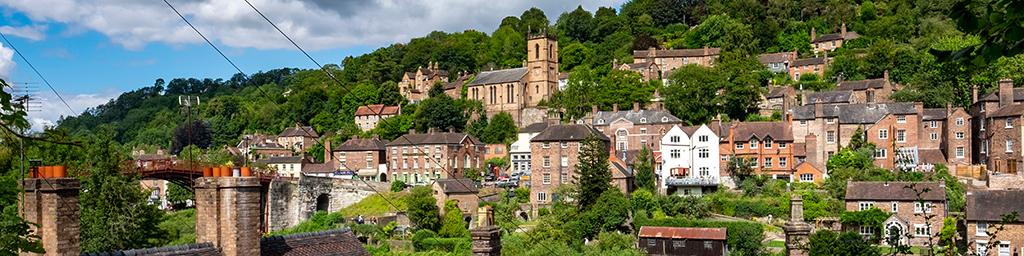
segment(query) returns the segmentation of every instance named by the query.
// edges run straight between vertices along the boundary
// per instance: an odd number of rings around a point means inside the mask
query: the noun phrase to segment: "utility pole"
[[[193,145],[192,138],[193,121],[192,118],[192,107],[200,104],[199,96],[187,95],[179,95],[179,104],[186,113],[186,124],[185,124],[187,140],[187,144],[182,147],[183,151],[186,147]],[[195,171],[194,160],[194,154],[191,150],[188,153],[189,179],[191,180],[195,179],[194,175]],[[164,196],[164,201],[166,201],[166,196]],[[173,161],[171,165],[173,169]]]

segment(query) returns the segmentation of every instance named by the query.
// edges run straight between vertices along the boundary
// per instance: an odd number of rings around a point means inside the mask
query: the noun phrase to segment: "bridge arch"
[[[316,198],[315,211],[318,211],[316,212],[322,211],[326,212],[330,210],[330,195],[326,193],[322,194],[321,194]]]

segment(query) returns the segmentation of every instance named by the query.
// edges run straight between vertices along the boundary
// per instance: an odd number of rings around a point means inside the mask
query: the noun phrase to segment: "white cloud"
[[[617,6],[624,0],[543,1],[443,0],[428,1],[374,0],[365,1],[357,0],[334,1],[330,0],[252,0],[250,1],[302,46],[311,49],[322,49],[362,45],[376,45],[400,42],[438,30],[453,32],[472,29],[488,32],[494,31],[504,16],[518,16],[525,10],[534,6],[541,8],[552,22],[562,13],[580,5],[593,12],[598,6]],[[111,0],[13,0],[0,4],[24,13],[35,22],[58,22],[94,30],[106,35],[113,41],[130,49],[139,49],[149,43],[198,43],[202,40],[161,1]],[[212,39],[229,46],[263,49],[285,49],[293,47],[243,1],[171,0],[172,4],[206,35]]]
[[[0,26],[0,31],[6,35],[16,36],[34,41],[44,40],[46,36],[45,33],[47,26],[43,25],[32,25],[30,26],[13,27],[11,26]]]
[[[2,43],[0,43],[0,78],[7,80],[10,76],[10,72],[12,71],[15,66],[15,62],[13,60],[14,51],[12,49],[8,48]]]
[[[89,108],[95,107],[108,102],[119,93],[113,92],[98,94],[81,94],[73,95],[61,94],[75,112],[71,112],[65,104],[48,89],[41,89],[37,102],[38,110],[30,110],[28,113],[28,118],[32,125],[32,130],[38,131],[47,126],[53,126],[61,117],[77,115]]]

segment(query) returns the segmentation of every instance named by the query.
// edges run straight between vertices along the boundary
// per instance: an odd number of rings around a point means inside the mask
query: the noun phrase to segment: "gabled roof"
[[[501,69],[503,70],[484,71],[477,75],[475,79],[468,84],[468,86],[484,85],[489,84],[507,83],[521,81],[528,71],[524,66],[523,68]]]
[[[334,148],[333,151],[384,151],[387,143],[387,141],[382,140],[375,138],[354,138],[349,140]]]
[[[356,116],[386,115],[397,115],[399,111],[400,107],[398,106],[386,106],[382,104],[375,104],[371,105],[362,106],[358,107],[354,114]]]
[[[472,144],[483,145],[481,142],[472,136],[464,133],[450,133],[446,132],[444,133],[421,133],[405,134],[391,142],[386,144],[386,146],[420,145],[428,144],[432,145],[436,144],[441,145],[453,145],[462,143],[463,140],[468,139]]]
[[[765,140],[763,139],[770,138],[775,141],[792,141],[792,136],[790,132],[785,129],[785,124],[780,121],[778,122],[734,122],[730,125],[735,125],[732,133],[734,141],[748,141],[752,139]]]
[[[841,40],[850,40],[854,39],[859,38],[859,34],[854,31],[848,31],[845,38],[839,33],[821,35],[812,40],[812,43],[826,42],[830,41]]]
[[[667,111],[661,110],[641,110],[637,111],[629,110],[623,111],[600,111],[595,114],[594,119],[594,126],[606,126],[620,119],[625,119],[635,124],[675,124],[682,123],[682,120],[674,116]],[[642,118],[644,122],[640,122]]]
[[[285,129],[278,137],[303,137],[318,138],[319,136],[311,126],[298,126],[294,127],[290,127]]]
[[[946,109],[944,108],[926,108],[925,110],[924,108],[922,120],[926,121],[937,120],[945,120],[947,117]]]
[[[609,138],[599,131],[589,125],[579,124],[562,124],[560,125],[555,125],[549,126],[536,136],[531,139],[531,142],[560,141],[581,141],[590,136],[593,136],[600,140],[606,141],[610,141]]]
[[[302,173],[331,173],[337,170],[332,163],[310,163],[312,164],[307,164],[302,167]]]
[[[794,60],[790,66],[793,67],[805,66],[812,65],[821,65],[825,64],[826,60],[823,56],[818,58],[812,58],[800,59]]]
[[[919,149],[918,154],[919,152],[919,158],[920,164],[941,164],[945,165],[947,163],[945,154],[939,149]]]
[[[932,201],[946,201],[946,191],[944,185],[938,182],[848,182],[845,198],[848,201],[860,200],[861,201],[915,201],[919,200]],[[924,192],[918,199],[917,192]],[[909,187],[913,185],[913,189]]]
[[[277,136],[268,135],[252,134],[244,135],[237,146],[240,148],[260,147],[267,148],[284,148],[277,144]]]
[[[548,123],[544,122],[539,122],[541,123],[534,123],[527,126],[519,130],[519,133],[538,133],[542,131],[546,128],[548,127]]]
[[[792,87],[788,86],[780,86],[778,87],[774,87],[769,90],[769,92],[766,97],[767,98],[771,99],[772,98],[777,98],[784,97],[791,94],[795,94],[796,90]]]
[[[872,124],[877,122],[887,115],[892,114],[909,115],[918,113],[914,103],[899,102],[901,103],[874,103],[852,104],[828,104],[821,106],[822,110],[821,114],[816,114],[815,104],[800,106],[792,109],[791,111],[794,120],[808,120],[818,118],[838,118],[840,123],[847,124]]]
[[[999,101],[998,92],[999,91],[997,91],[985,95],[979,99],[979,101],[988,102],[995,102]],[[1024,101],[1024,88],[1014,88],[1013,91],[1013,101],[1015,102],[1020,101]]]
[[[642,226],[638,233],[638,237],[647,238],[689,239],[700,240],[726,240],[727,234],[727,228],[707,228],[685,227],[671,227],[649,226]]]
[[[654,50],[655,57],[698,57],[719,55],[721,50],[720,48],[701,48],[697,49],[676,49]],[[650,50],[634,50],[634,54],[633,52],[634,59],[639,59],[646,58],[650,55]]]
[[[838,90],[836,91],[827,91],[815,92],[807,94],[807,104],[813,104],[819,102],[823,104],[842,103],[849,103],[852,96],[852,91],[844,91]]]
[[[310,255],[347,256],[367,256],[371,255],[363,246],[361,242],[355,237],[349,229],[345,228],[319,232],[304,233],[289,235],[265,237],[260,240],[260,256],[299,256]]]
[[[759,62],[763,64],[780,63],[788,61],[792,61],[797,58],[795,52],[781,52],[779,53],[770,53],[760,54],[758,57]]]
[[[998,109],[987,116],[988,117],[1004,117],[1019,116],[1024,115],[1024,104],[1010,104]]]
[[[609,158],[609,166],[612,173],[612,179],[627,179],[634,176],[633,171],[629,168],[627,163],[613,154]]]
[[[303,157],[297,156],[291,156],[287,157],[271,157],[264,159],[259,160],[259,162],[267,164],[276,164],[299,163],[303,163],[305,162]]]
[[[147,255],[173,256],[212,255],[222,255],[219,249],[208,242],[206,243],[190,244],[170,246],[149,248],[127,250],[121,251],[114,251],[94,253],[81,253],[82,256],[124,256]]]
[[[455,80],[445,84],[443,89],[447,90],[459,88],[466,83],[467,80],[473,76],[469,74],[465,74],[455,79]]]
[[[462,194],[466,193],[470,193],[474,194],[479,192],[479,190],[476,186],[474,181],[470,179],[462,178],[457,179],[439,179],[435,181],[437,185],[442,191],[443,193],[448,194],[458,193]]]
[[[883,88],[887,81],[883,78],[878,78],[876,79],[867,79],[863,80],[843,81],[837,86],[836,90],[846,90],[851,91],[862,90],[866,90],[870,88],[879,89]]]
[[[1024,194],[1024,190],[980,190],[978,191],[969,191],[966,196],[966,205],[965,212],[967,221],[982,221],[997,222],[1002,221],[1002,216],[1015,212],[1019,214],[1016,223],[1024,222]]]

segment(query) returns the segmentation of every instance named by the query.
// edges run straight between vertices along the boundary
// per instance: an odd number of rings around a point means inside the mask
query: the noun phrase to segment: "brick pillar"
[[[260,255],[260,193],[261,188],[258,177],[204,177],[196,180],[195,189],[196,193],[197,223],[196,221],[197,243],[210,242],[220,249],[224,256],[245,256]]]
[[[488,206],[479,208],[478,213],[478,227],[471,230],[472,246],[473,256],[501,256],[501,229],[493,224],[493,210]]]
[[[808,256],[809,236],[812,230],[812,226],[803,220],[803,215],[802,198],[798,195],[793,195],[791,198],[791,219],[783,227],[785,234],[786,255],[791,256]]]
[[[77,179],[69,178],[55,178],[37,179],[33,178],[22,180],[22,186],[26,190],[22,198],[24,205],[20,210],[20,214],[25,221],[39,225],[32,227],[33,231],[40,236],[43,247],[46,251],[45,255],[80,255],[80,212],[79,197],[80,183]],[[21,253],[21,255],[40,255],[33,253]]]

